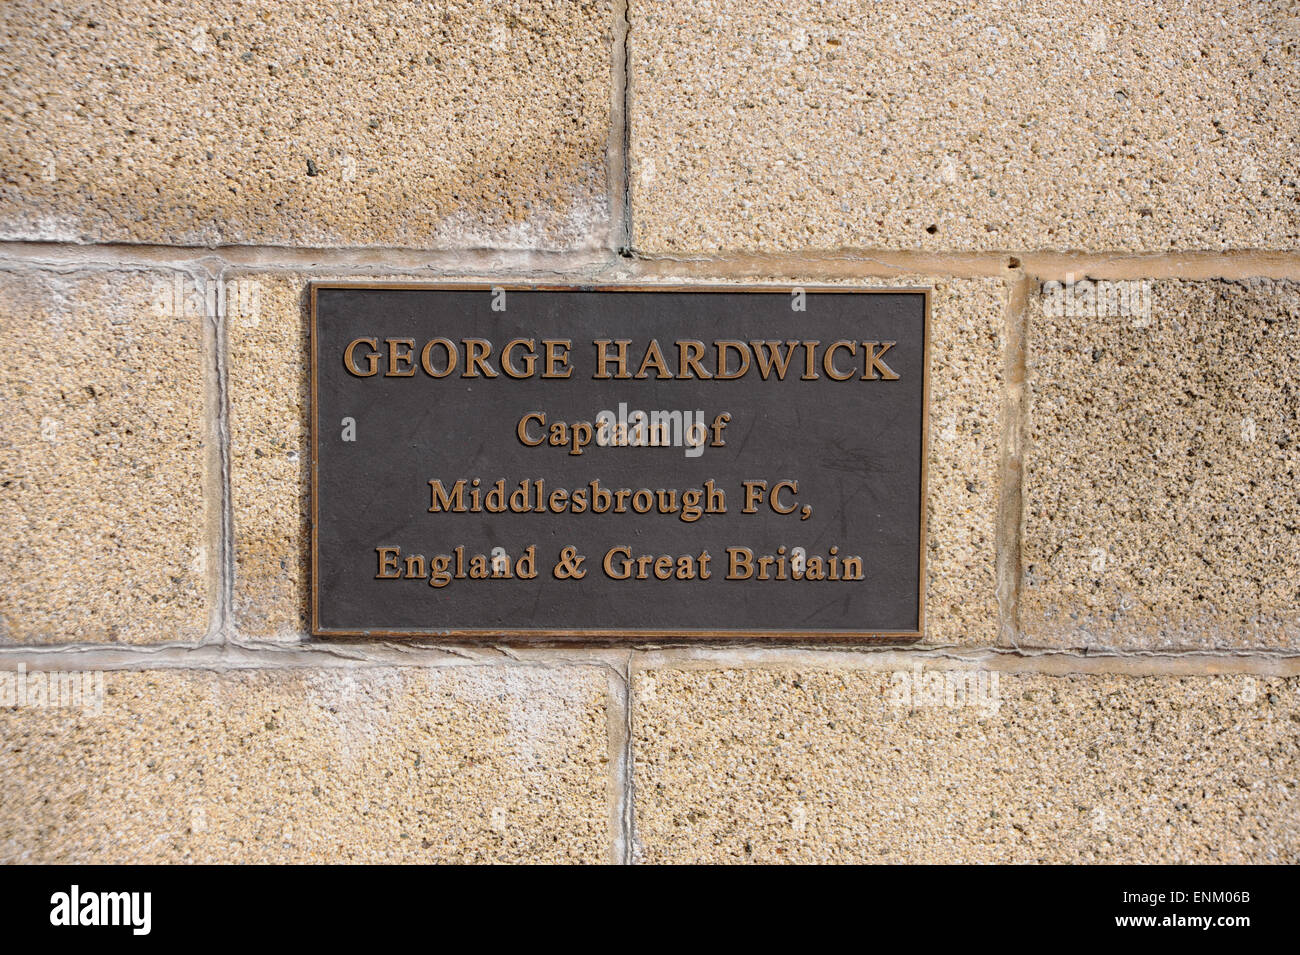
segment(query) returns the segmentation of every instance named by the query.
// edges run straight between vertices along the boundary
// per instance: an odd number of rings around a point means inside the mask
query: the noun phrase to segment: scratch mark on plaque
[[[737,457],[740,457],[743,453],[758,421],[754,418],[751,422],[742,439],[739,447],[737,451]]]

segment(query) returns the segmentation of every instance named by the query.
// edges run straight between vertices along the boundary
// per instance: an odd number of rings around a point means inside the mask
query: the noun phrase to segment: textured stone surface
[[[306,278],[256,276],[232,281],[252,284],[229,299],[231,466],[236,568],[235,595],[236,622],[242,635],[292,638],[308,629],[309,499],[309,400]],[[1001,434],[1002,329],[1007,287],[1000,279],[931,279],[931,454],[929,463],[927,643],[993,644],[998,635],[995,565],[998,451]],[[867,280],[858,283],[867,286],[925,284],[918,280]],[[761,280],[801,283],[802,277],[765,278]]]
[[[221,0],[143,0],[127,5],[91,1],[62,5],[14,0],[0,7],[0,238],[159,242],[179,244],[388,245],[422,248],[490,246],[563,248],[604,245],[609,219],[605,165],[610,122],[612,12],[606,1],[394,4],[377,0],[230,4]]]
[[[915,694],[902,701],[891,673],[872,670],[833,672],[817,669],[660,669],[640,672],[635,683],[634,734],[637,850],[647,862],[1294,862],[1300,858],[1300,706],[1295,679],[999,675],[1000,708],[931,706]]]
[[[0,269],[0,541],[0,640],[27,642],[150,642],[200,639],[208,628],[217,561],[216,539],[208,508],[220,508],[216,498],[204,501],[205,464],[211,445],[205,426],[205,358],[202,303],[188,297],[193,281],[176,273],[158,271],[58,273]]]
[[[1004,316],[1009,289],[1001,280],[935,280],[931,302],[930,451],[928,469],[926,643],[982,645],[996,643],[1000,619],[996,590],[996,524],[999,502],[999,450],[1002,437]]]
[[[1020,615],[1023,643],[1048,646],[1145,648],[1294,647],[1300,644],[1300,504],[1296,481],[1300,458],[1300,397],[1295,370],[1300,362],[1300,284],[1262,282],[1158,282],[1152,287],[1150,318],[1122,315],[1109,303],[1090,308],[1084,294],[1063,318],[1052,287],[1031,306],[1029,338],[1030,428],[1025,451],[1024,541]]]
[[[1046,249],[1295,248],[1300,231],[1295,170],[1300,129],[1300,80],[1293,66],[1300,39],[1300,9],[1294,4],[1199,0],[1177,8],[1112,0],[1081,6],[1056,0],[974,5],[947,0],[843,0],[756,4],[733,0],[676,0],[631,6],[631,165],[636,248],[656,254],[732,249],[922,248],[933,249]]]
[[[437,670],[387,669],[203,673],[183,670],[106,674],[103,715],[96,717],[60,710],[0,709],[0,857],[5,862],[178,862],[605,861],[608,856],[608,820],[605,676],[596,669],[460,668]]]
[[[309,322],[307,312],[307,281],[297,277],[251,277],[237,280],[249,291],[228,309],[230,462],[235,567],[234,598],[235,624],[241,635],[266,638],[304,634],[309,627],[308,598],[310,526]]]

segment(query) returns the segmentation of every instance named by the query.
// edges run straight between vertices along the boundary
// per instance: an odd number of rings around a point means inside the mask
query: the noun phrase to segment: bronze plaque
[[[416,286],[317,284],[311,288],[312,414],[312,629],[317,635],[519,639],[916,639],[922,634],[924,589],[928,293],[924,290],[861,290],[837,288]]]

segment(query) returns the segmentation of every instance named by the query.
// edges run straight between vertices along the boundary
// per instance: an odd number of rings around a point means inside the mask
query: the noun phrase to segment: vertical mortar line
[[[1023,453],[1027,422],[1027,345],[1029,304],[1037,280],[1022,271],[1010,289],[1004,323],[1004,382],[999,461],[999,492],[996,534],[996,582],[1000,621],[998,646],[1016,647],[1020,632],[1019,606],[1021,582],[1021,556],[1023,513]]]
[[[622,752],[622,775],[623,779],[621,831],[623,847],[622,865],[635,865],[637,856],[635,802],[634,725],[635,690],[633,680],[636,651],[630,651],[627,656],[624,671],[624,744]]]
[[[629,743],[627,724],[629,693],[626,665],[610,664],[607,675],[607,743],[609,763],[608,780],[610,788],[608,804],[609,863],[616,865],[626,864],[627,848],[625,820],[627,795],[626,754]]]
[[[607,161],[611,208],[611,246],[616,253],[630,257],[632,242],[632,218],[630,188],[630,59],[629,38],[631,26],[630,21],[629,0],[612,0],[613,24],[610,140]]]
[[[613,25],[610,141],[607,162],[611,208],[611,247],[616,254],[631,257],[632,223],[630,188],[630,56],[629,45],[630,23],[629,0],[612,0]],[[610,724],[611,777],[616,792],[611,811],[611,863],[632,865],[635,849],[632,738],[632,653],[628,653],[620,673],[611,677],[610,694],[611,701]]]
[[[613,791],[610,803],[610,863],[617,865],[632,864],[634,851],[633,810],[631,680],[631,652],[620,666],[611,666],[609,678],[609,736],[610,780]]]
[[[216,428],[220,473],[219,490],[220,512],[220,529],[218,601],[220,643],[231,643],[234,631],[233,610],[234,578],[234,558],[232,486],[228,350],[229,343],[228,314],[229,302],[225,309],[218,307],[217,314],[208,316],[213,325],[215,342],[213,370],[215,374]],[[214,270],[219,289],[224,288],[230,265],[223,259],[219,259]],[[215,301],[224,302],[224,297],[218,296]]]
[[[207,261],[184,259],[165,265],[165,270],[179,272],[194,290],[184,289],[185,301],[197,295],[200,315],[202,398],[202,442],[203,452],[201,489],[203,502],[202,519],[205,555],[203,587],[210,604],[207,627],[198,645],[221,644],[225,638],[224,580],[223,479],[221,423],[221,391],[219,363],[221,348],[219,323],[216,316],[219,310],[220,268]]]

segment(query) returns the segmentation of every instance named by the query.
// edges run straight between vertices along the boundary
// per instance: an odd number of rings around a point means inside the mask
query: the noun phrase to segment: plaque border
[[[688,641],[694,645],[713,643],[725,645],[765,642],[840,644],[899,644],[919,642],[925,633],[928,479],[930,444],[931,311],[933,286],[862,287],[810,284],[575,283],[571,284],[476,281],[444,282],[345,281],[315,280],[308,283],[309,310],[310,412],[310,632],[313,637],[432,638],[447,642],[484,642],[514,644],[577,643],[591,645],[645,645]],[[506,291],[756,293],[791,294],[796,288],[805,292],[864,295],[910,293],[923,295],[922,416],[920,491],[917,630],[859,631],[800,629],[657,629],[549,628],[487,629],[432,628],[390,630],[377,628],[343,629],[321,627],[319,619],[317,580],[318,552],[318,469],[317,450],[319,446],[317,352],[317,292],[322,289],[428,290],[433,291]]]

